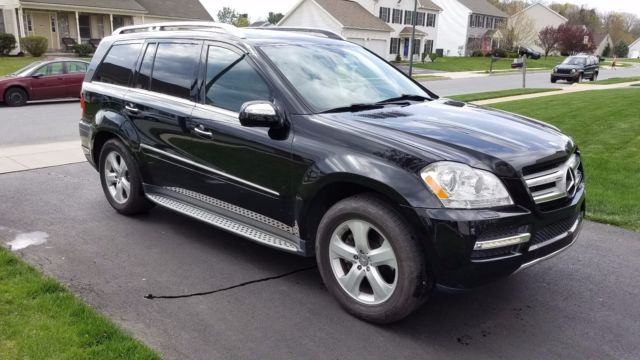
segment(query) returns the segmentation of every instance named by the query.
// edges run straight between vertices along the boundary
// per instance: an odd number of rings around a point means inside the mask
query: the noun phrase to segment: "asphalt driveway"
[[[116,214],[104,200],[96,172],[86,163],[0,175],[0,245],[13,240],[20,234],[41,231],[48,235],[47,242],[17,251],[23,258],[64,282],[83,299],[170,359],[437,359],[441,358],[496,359],[636,359],[640,351],[640,260],[640,234],[604,225],[587,223],[577,244],[565,253],[500,282],[468,292],[438,292],[425,306],[403,322],[388,326],[375,326],[348,316],[326,292],[315,269],[206,295],[176,299],[144,299],[145,294],[178,295],[216,290],[313,266],[313,260],[276,252],[157,207],[146,216],[126,217]]]

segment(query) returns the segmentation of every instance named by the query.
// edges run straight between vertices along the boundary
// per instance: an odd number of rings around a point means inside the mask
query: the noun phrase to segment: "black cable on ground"
[[[299,269],[289,272],[275,276],[253,280],[245,282],[231,286],[210,291],[181,295],[161,296],[157,296],[150,294],[144,296],[145,299],[173,299],[184,298],[214,294],[215,293],[229,290],[240,287],[246,286],[252,284],[268,281],[281,278],[295,274],[301,272],[310,270],[318,268],[316,266],[307,267]]]

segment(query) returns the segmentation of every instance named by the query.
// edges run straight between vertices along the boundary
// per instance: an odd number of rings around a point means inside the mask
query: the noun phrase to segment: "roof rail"
[[[129,33],[142,32],[169,31],[200,30],[220,30],[234,36],[241,38],[245,38],[244,33],[235,26],[229,24],[210,22],[182,21],[184,22],[166,22],[146,24],[127,26],[116,29],[112,35],[116,35]]]
[[[280,31],[297,32],[308,33],[322,35],[328,38],[338,40],[346,40],[344,37],[334,32],[327,30],[315,28],[305,27],[269,26],[264,27],[249,27],[249,29],[268,30]]]

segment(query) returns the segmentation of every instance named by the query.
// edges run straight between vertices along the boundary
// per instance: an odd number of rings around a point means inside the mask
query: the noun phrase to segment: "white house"
[[[0,0],[0,31],[14,34],[16,38],[32,35],[45,36],[49,41],[49,51],[56,51],[64,49],[63,39],[71,39],[78,43],[87,43],[93,40],[99,40],[121,26],[166,21],[195,20],[213,20],[209,14],[198,0],[182,0],[178,1],[170,0]]]
[[[437,50],[442,49],[443,55],[448,56],[462,56],[470,54],[473,50],[481,50],[487,52],[495,48],[500,47],[503,36],[499,28],[506,24],[507,18],[506,14],[485,0],[433,0],[434,3],[442,9],[438,26],[438,35],[436,45]]]
[[[314,27],[330,30],[342,35],[350,41],[363,45],[380,56],[389,60],[394,60],[398,54],[403,60],[409,57],[410,40],[412,30],[411,26],[414,13],[414,0],[300,0],[277,25],[282,26]],[[433,52],[435,42],[437,38],[438,17],[441,9],[430,0],[418,0],[418,10],[415,15],[416,27],[414,50],[414,55]]]
[[[629,53],[628,57],[631,58],[640,58],[640,38],[636,39],[630,46],[629,44]]]
[[[542,3],[535,3],[516,13],[509,18],[509,22],[519,22],[530,21],[532,25],[531,33],[524,34],[523,39],[521,39],[519,46],[528,47],[540,52],[544,51],[538,44],[538,35],[541,30],[549,26],[556,28],[562,24],[566,23],[569,20]]]

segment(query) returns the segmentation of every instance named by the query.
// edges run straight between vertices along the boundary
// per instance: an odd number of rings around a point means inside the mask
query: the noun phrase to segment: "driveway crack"
[[[262,278],[254,280],[244,282],[234,285],[226,287],[204,292],[193,293],[189,294],[177,295],[159,295],[148,294],[143,297],[146,299],[152,300],[155,299],[176,299],[194,297],[199,296],[210,295],[215,293],[222,292],[245,286],[254,284],[278,279],[302,272],[312,270],[317,268],[317,265],[298,269],[289,272],[274,276]]]

